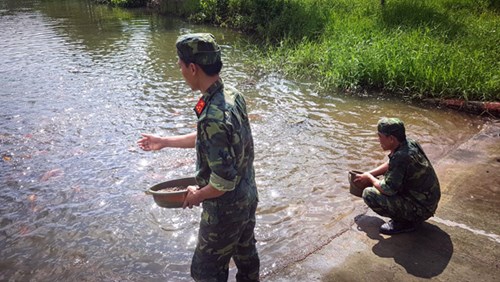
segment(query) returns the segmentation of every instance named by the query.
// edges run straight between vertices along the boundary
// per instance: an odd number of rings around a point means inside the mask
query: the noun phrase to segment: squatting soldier
[[[221,51],[212,34],[202,33],[181,35],[176,42],[178,57],[178,64],[185,81],[192,90],[203,92],[194,109],[197,116],[197,131],[190,134],[166,137],[144,134],[138,142],[139,147],[146,151],[157,150],[167,147],[196,148],[197,156],[197,167],[196,180],[200,188],[189,187],[183,208],[201,204],[203,208],[201,218],[198,239],[191,266],[191,276],[197,281],[227,281],[229,264],[232,257],[238,269],[236,276],[237,281],[258,281],[260,264],[254,235],[255,215],[258,199],[253,163],[254,157],[254,145],[244,98],[238,91],[225,85],[219,75],[222,66]]]
[[[396,118],[382,118],[378,123],[378,135],[380,144],[383,150],[390,150],[389,158],[387,162],[372,170],[359,175],[355,178],[354,183],[367,184],[363,186],[374,186],[364,189],[362,197],[368,206],[379,215],[391,218],[391,220],[380,227],[380,232],[387,235],[413,231],[423,222],[433,215],[436,210],[440,196],[440,188],[437,176],[429,160],[420,146],[417,142],[406,137],[404,123]],[[382,181],[375,177],[380,175],[384,175]]]

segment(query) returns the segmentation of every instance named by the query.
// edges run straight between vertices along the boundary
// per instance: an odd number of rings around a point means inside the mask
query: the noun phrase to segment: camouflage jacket
[[[246,103],[243,96],[233,88],[225,87],[221,79],[211,85],[202,96],[194,109],[198,117],[196,146],[197,158],[197,170],[196,177],[198,184],[202,187],[210,183],[214,188],[225,192],[223,196],[210,200],[206,200],[207,204],[228,204],[244,206],[254,203],[257,199],[257,193],[253,163],[254,157],[254,148],[253,139],[246,109]]]
[[[441,195],[439,182],[436,174],[430,162],[418,143],[408,138],[407,141],[403,142],[389,158],[389,168],[381,182],[381,188],[384,194],[391,196],[396,194],[414,201],[425,207],[429,212],[434,213]]]

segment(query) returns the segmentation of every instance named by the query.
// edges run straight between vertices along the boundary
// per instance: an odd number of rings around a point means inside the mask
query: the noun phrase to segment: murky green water
[[[227,30],[193,25],[141,11],[130,11],[93,5],[83,0],[43,1],[3,0],[0,5],[0,280],[25,281],[176,281],[189,280],[190,259],[195,245],[200,210],[160,209],[144,191],[151,185],[170,179],[194,175],[194,150],[173,149],[150,153],[137,150],[135,143],[142,131],[163,134],[184,134],[195,129],[196,118],[192,109],[199,95],[186,88],[176,64],[175,39],[184,32],[212,32],[223,47],[225,80],[241,89],[247,97],[256,147],[256,172],[261,200],[256,231],[263,275],[305,256],[345,229],[364,205],[348,195],[346,170],[354,168],[367,169],[380,163],[386,153],[380,151],[375,132],[375,125],[380,116],[400,116],[407,124],[408,135],[421,141],[432,160],[438,160],[463,140],[478,131],[481,121],[473,117],[436,109],[428,109],[380,98],[357,98],[331,93],[321,95],[313,91],[312,84],[284,79],[278,75],[257,76],[245,68],[245,62],[250,59],[241,43],[243,36]]]

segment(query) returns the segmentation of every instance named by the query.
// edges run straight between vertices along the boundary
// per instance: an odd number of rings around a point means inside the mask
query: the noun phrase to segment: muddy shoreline
[[[424,102],[442,107],[450,108],[455,110],[488,117],[496,118],[500,118],[500,102],[490,102],[472,101],[468,101],[457,99],[425,99]]]

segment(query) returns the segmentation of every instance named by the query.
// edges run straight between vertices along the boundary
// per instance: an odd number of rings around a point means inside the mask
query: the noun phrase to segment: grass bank
[[[379,0],[164,0],[147,0],[157,4],[162,12],[178,15],[193,21],[221,25],[241,30],[259,39],[260,57],[257,67],[272,71],[278,71],[290,76],[316,80],[321,88],[327,91],[338,90],[355,92],[373,90],[415,98],[459,98],[467,100],[500,101],[500,0],[386,0],[383,6]]]
[[[285,39],[279,46],[271,46],[266,54],[272,67],[282,69],[286,74],[316,79],[326,89],[334,88],[352,91],[379,90],[416,98],[461,98],[467,100],[500,101],[500,16],[486,1],[446,0],[415,1],[409,0],[388,0],[383,7],[379,2],[355,0],[349,1],[335,0],[336,5],[329,10],[330,14],[320,38],[316,40],[305,38],[297,42]]]

